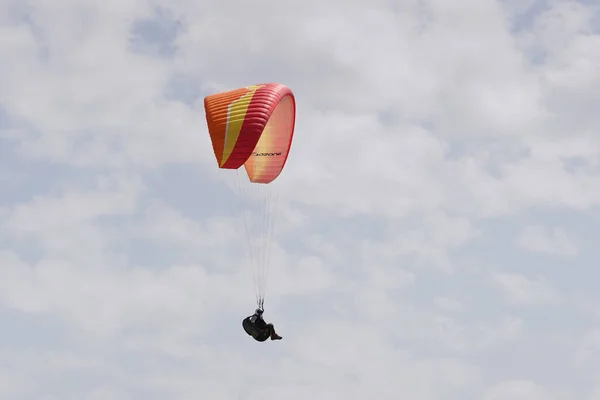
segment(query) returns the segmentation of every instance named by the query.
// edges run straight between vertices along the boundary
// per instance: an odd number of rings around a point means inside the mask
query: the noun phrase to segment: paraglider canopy
[[[292,142],[295,120],[295,97],[289,88],[280,84],[270,83],[252,86],[206,97],[204,103],[210,137],[219,168],[237,169],[244,165],[251,183],[269,183],[278,177],[285,166]]]
[[[219,168],[229,170],[239,170],[243,165],[246,173],[242,178],[238,173],[237,188],[244,218],[243,228],[246,232],[248,247],[248,256],[253,267],[255,287],[258,307],[263,310],[271,243],[274,229],[278,195],[274,190],[273,183],[280,175],[285,165],[291,148],[295,122],[296,107],[294,94],[287,86],[276,83],[265,83],[207,96],[204,101],[207,124],[214,154]]]

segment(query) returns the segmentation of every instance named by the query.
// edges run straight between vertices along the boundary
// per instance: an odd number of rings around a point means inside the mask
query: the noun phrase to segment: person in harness
[[[274,327],[273,323],[266,323],[262,317],[263,311],[262,309],[258,308],[253,315],[247,317],[243,320],[242,324],[243,328],[247,334],[253,337],[256,341],[263,342],[270,338],[272,340],[280,340],[283,338],[277,334]]]

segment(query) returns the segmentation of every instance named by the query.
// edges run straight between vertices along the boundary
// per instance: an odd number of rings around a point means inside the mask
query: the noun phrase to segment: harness
[[[254,316],[251,316],[244,319],[242,323],[243,328],[247,334],[251,336],[256,340],[260,342],[263,342],[270,338],[270,333],[264,321],[262,321],[265,325],[265,329],[260,329],[256,324],[259,320],[257,319],[255,323],[252,323],[251,318]]]

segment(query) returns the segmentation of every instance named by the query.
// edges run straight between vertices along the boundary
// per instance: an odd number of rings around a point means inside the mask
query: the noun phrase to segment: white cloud
[[[484,400],[495,400],[508,399],[508,398],[516,400],[562,400],[573,399],[573,397],[566,397],[556,393],[553,393],[531,381],[519,380],[513,380],[499,383],[490,387],[486,392],[484,396]]]
[[[3,327],[0,361],[12,367],[0,376],[0,396],[9,399],[296,398],[466,399],[584,399],[594,395],[597,337],[580,319],[595,314],[589,305],[598,303],[593,262],[599,254],[585,242],[599,235],[593,212],[600,203],[599,133],[600,47],[597,6],[579,1],[458,1],[232,2],[138,0],[37,2],[0,0],[0,211],[0,321]],[[253,310],[252,271],[242,253],[246,237],[230,206],[235,199],[229,175],[217,168],[206,129],[202,98],[212,92],[268,81],[283,82],[295,91],[298,109],[293,149],[283,174],[277,236],[273,242],[266,313],[285,339],[278,343],[255,344],[241,329],[240,320]],[[552,258],[567,256],[577,274],[551,269],[516,249],[506,227],[520,231],[516,245]],[[548,339],[529,352],[534,332],[543,332]]]
[[[529,278],[523,275],[512,273],[493,273],[492,280],[495,285],[502,290],[510,302],[519,305],[550,305],[560,303],[562,299],[560,293],[549,283],[544,279],[535,279]]]
[[[553,254],[564,256],[576,256],[578,253],[578,247],[576,243],[568,237],[566,233],[559,228],[549,229],[539,226],[526,226],[521,232],[516,239],[517,245],[525,249],[533,252]]]
[[[459,299],[451,297],[439,296],[435,296],[434,301],[435,305],[443,311],[454,313],[460,313],[464,311],[466,307],[465,302]]]

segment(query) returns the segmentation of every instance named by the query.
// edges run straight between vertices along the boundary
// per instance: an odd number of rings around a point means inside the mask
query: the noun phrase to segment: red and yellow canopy
[[[208,129],[216,159],[220,168],[237,169],[243,165],[251,182],[260,183],[269,183],[276,179],[284,168],[290,149],[294,132],[296,108],[294,95],[288,87],[274,83],[266,83],[207,96],[204,101]]]

